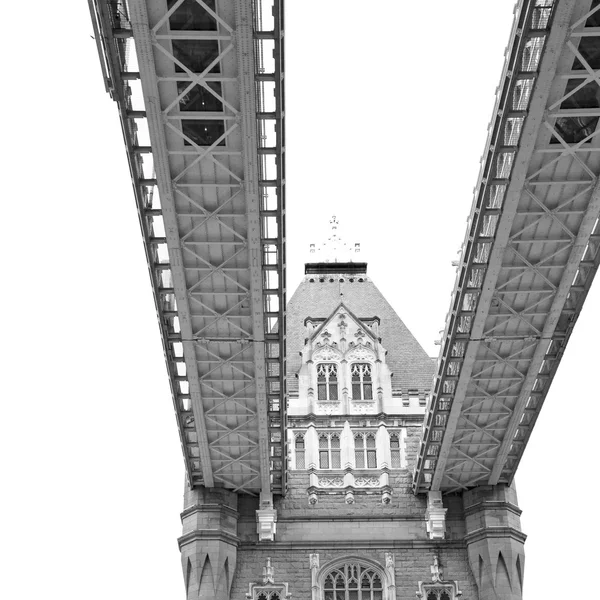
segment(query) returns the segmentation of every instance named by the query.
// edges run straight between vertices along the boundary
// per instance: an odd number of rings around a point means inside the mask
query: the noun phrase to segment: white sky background
[[[12,3],[1,42],[4,60],[3,129],[3,309],[0,441],[3,492],[0,496],[0,597],[15,600],[43,597],[65,600],[184,599],[177,544],[184,475],[180,449],[142,243],[116,107],[105,92],[86,1],[61,5],[42,1],[26,7],[36,18],[26,18],[21,5]],[[372,278],[431,356],[449,306],[455,274],[450,262],[458,258],[512,19],[513,0],[481,0],[369,3],[346,0],[288,0],[286,18],[287,223],[289,297],[300,280],[309,242],[325,239],[331,214],[340,219],[340,235],[349,242],[360,241]],[[590,294],[526,452],[517,480],[524,531],[529,535],[525,575],[526,599],[569,597],[594,551],[597,534],[597,448],[591,426],[599,421],[596,342],[599,336],[600,283]]]

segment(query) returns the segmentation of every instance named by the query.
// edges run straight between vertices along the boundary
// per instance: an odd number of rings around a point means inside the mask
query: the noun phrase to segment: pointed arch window
[[[337,469],[341,468],[341,456],[340,435],[337,433],[321,433],[319,436],[319,469]]]
[[[384,588],[381,575],[375,569],[358,564],[349,563],[339,566],[328,573],[324,579],[323,584],[324,600],[382,600]]]
[[[358,433],[354,435],[355,451],[355,465],[357,469],[366,468],[377,468],[376,444],[375,433]]]
[[[337,401],[339,397],[338,392],[338,366],[334,363],[319,363],[317,366],[317,380],[318,400],[323,401]]]
[[[353,363],[351,366],[352,390],[352,398],[355,400],[373,400],[372,385],[372,367],[370,363]]]
[[[296,434],[294,442],[295,458],[295,469],[306,469],[305,452],[305,439],[303,434]]]

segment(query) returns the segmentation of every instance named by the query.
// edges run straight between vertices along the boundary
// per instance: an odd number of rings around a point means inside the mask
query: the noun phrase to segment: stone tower
[[[288,476],[286,497],[276,498],[272,506],[263,507],[259,498],[220,489],[200,489],[187,492],[180,543],[187,598],[279,600],[289,597],[300,600],[454,600],[460,597],[484,600],[517,600],[522,597],[523,543],[514,489],[497,486],[444,496],[434,492],[420,497],[413,494],[410,484],[435,365],[367,275],[367,263],[356,261],[358,246],[344,246],[337,236],[337,222],[334,217],[332,235],[325,246],[311,249],[315,260],[306,265],[304,278],[287,308]]]

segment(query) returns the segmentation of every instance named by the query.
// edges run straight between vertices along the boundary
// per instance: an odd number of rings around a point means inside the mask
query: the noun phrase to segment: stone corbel
[[[257,527],[257,532],[259,541],[274,541],[276,531],[277,513],[273,506],[272,494],[261,492],[260,497],[260,509],[256,511]]]
[[[392,497],[392,488],[388,486],[385,486],[382,490],[382,504],[384,505],[388,505],[391,503]]]
[[[430,539],[445,539],[446,528],[445,523],[447,509],[443,507],[442,496],[441,492],[437,491],[428,492],[427,510],[425,516],[427,521],[426,525],[428,534]]]

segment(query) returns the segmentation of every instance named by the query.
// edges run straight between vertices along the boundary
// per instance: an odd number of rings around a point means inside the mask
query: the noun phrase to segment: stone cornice
[[[489,527],[481,528],[467,534],[466,534],[464,539],[467,544],[471,544],[483,540],[491,538],[505,538],[509,537],[523,544],[527,538],[526,534],[515,528],[507,526],[491,526]]]
[[[518,516],[522,515],[522,510],[514,504],[504,501],[498,501],[482,500],[464,508],[464,512],[465,516],[469,516],[483,510],[495,510],[504,509]]]
[[[354,542],[340,541],[336,542],[324,541],[295,541],[285,542],[279,541],[258,543],[245,541],[240,543],[240,548],[244,549],[255,548],[259,548],[262,550],[308,550],[313,549],[332,550],[339,552],[348,550],[367,549],[377,548],[382,550],[391,549],[428,549],[432,550],[449,549],[465,549],[466,545],[464,541],[460,540],[437,540],[433,541],[425,540],[401,540],[395,541],[374,539],[367,541],[358,541]]]
[[[282,518],[278,518],[278,523],[287,523],[285,522],[295,523],[304,521],[308,523],[317,521],[322,522],[401,522],[405,521],[424,522],[424,515],[385,515],[380,517],[372,516],[374,517],[358,515],[354,516],[348,515],[338,517],[334,516],[314,516],[306,514],[307,515],[291,516]],[[242,518],[239,523],[250,522],[250,518]],[[307,508],[307,510],[318,510],[313,508]]]
[[[219,504],[204,504],[200,505],[194,505],[187,508],[183,510],[180,514],[180,518],[182,522],[188,516],[195,513],[202,512],[217,512],[227,513],[236,519],[239,517],[239,513],[237,510],[225,505]]]
[[[202,530],[196,530],[189,533],[185,534],[178,538],[179,549],[181,550],[184,546],[197,541],[206,541],[211,540],[221,541],[231,545],[238,546],[240,545],[240,541],[239,537],[217,529],[206,529]]]
[[[316,415],[312,413],[301,415],[292,414],[288,415],[288,419],[295,423],[291,428],[306,428],[312,426],[316,428],[331,428],[329,424],[333,421],[342,423],[339,427],[343,426],[343,422],[349,421],[351,425],[367,420],[377,423],[372,427],[377,427],[382,424],[388,428],[412,426],[420,426],[423,422],[423,412],[418,413],[404,414],[391,414],[381,413],[364,415],[358,414]],[[394,425],[393,421],[398,421],[398,425]]]

